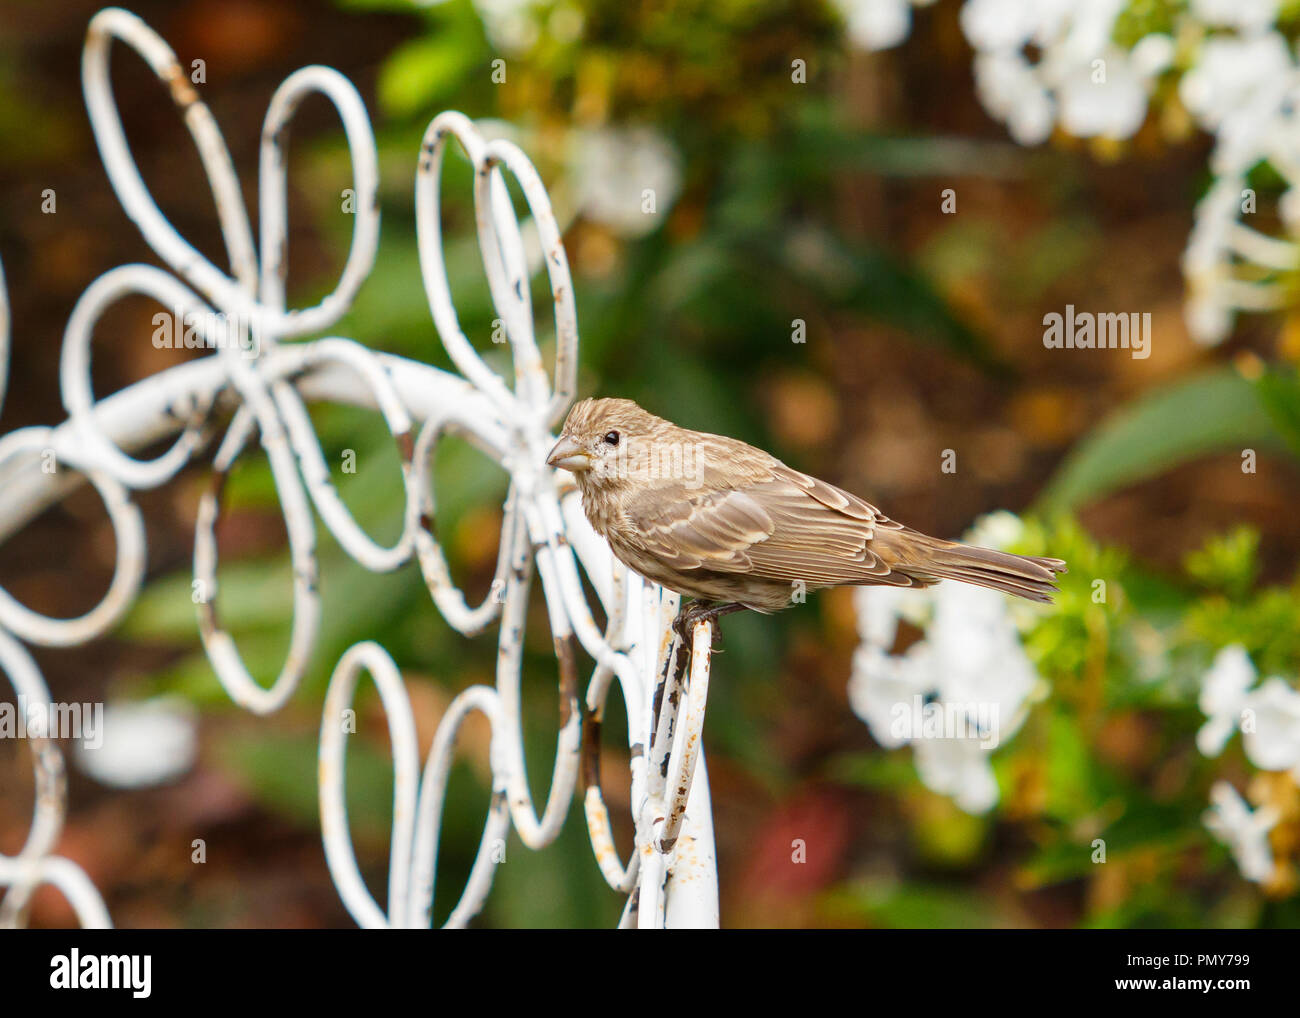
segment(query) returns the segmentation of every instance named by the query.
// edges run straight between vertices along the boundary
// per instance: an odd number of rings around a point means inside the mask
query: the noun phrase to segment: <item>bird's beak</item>
[[[547,462],[549,466],[574,472],[580,472],[589,470],[591,466],[591,460],[578,443],[571,437],[564,435],[559,440],[548,455]]]

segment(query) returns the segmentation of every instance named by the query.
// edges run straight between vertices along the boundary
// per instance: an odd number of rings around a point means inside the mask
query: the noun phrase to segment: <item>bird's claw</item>
[[[674,620],[672,629],[687,647],[693,646],[693,635],[696,622],[707,620],[711,622],[712,635],[711,648],[716,651],[720,648],[722,640],[720,627],[711,609],[693,604],[681,610]]]

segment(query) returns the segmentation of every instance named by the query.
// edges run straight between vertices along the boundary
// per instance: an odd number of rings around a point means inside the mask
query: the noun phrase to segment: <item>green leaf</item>
[[[380,102],[385,111],[396,116],[410,115],[432,107],[451,96],[466,74],[479,61],[480,51],[462,32],[441,32],[413,40],[398,49],[386,61],[379,76],[378,91]]]
[[[1300,457],[1300,377],[1295,372],[1273,369],[1268,371],[1255,382],[1255,389],[1260,401],[1269,415],[1280,434],[1294,453]]]
[[[1034,508],[1044,513],[1069,511],[1125,486],[1162,473],[1201,456],[1220,450],[1260,446],[1272,449],[1285,448],[1285,443],[1254,384],[1232,369],[1226,368],[1154,392],[1115,414],[1087,437],[1063,463]]]

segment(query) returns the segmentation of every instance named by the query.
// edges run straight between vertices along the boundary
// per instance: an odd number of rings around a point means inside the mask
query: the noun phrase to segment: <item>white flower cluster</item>
[[[1031,698],[1041,680],[1024,652],[1006,594],[964,584],[944,582],[930,588],[861,587],[855,593],[862,642],[855,653],[849,687],[850,704],[881,745],[892,748],[911,744],[920,780],[929,788],[952,798],[964,811],[984,813],[998,802],[998,789],[990,762],[991,752],[1021,727]],[[1007,512],[982,519],[970,538],[974,543],[1001,544],[1014,537],[1021,522]],[[901,619],[922,627],[925,636],[901,653],[892,653]]]
[[[1241,729],[1245,754],[1252,764],[1266,771],[1288,771],[1300,781],[1300,693],[1279,677],[1271,677],[1256,686],[1257,672],[1243,646],[1235,645],[1222,649],[1203,678],[1199,706],[1208,719],[1197,735],[1198,748],[1208,757],[1218,756],[1236,730]],[[1267,881],[1274,869],[1267,833],[1279,821],[1277,811],[1268,805],[1252,812],[1237,792],[1225,782],[1218,782],[1211,791],[1212,808],[1205,817],[1206,826],[1230,848],[1244,877],[1255,882]]]
[[[1204,822],[1207,828],[1229,848],[1244,878],[1257,883],[1267,883],[1274,871],[1274,862],[1268,835],[1280,818],[1276,808],[1267,805],[1253,812],[1237,791],[1227,782],[1219,781],[1211,789],[1211,807],[1206,811]]]
[[[1168,35],[1150,34],[1128,52],[1113,42],[1115,23],[1127,0],[968,0],[961,12],[962,29],[976,52],[974,69],[978,94],[987,111],[1006,124],[1015,141],[1028,146],[1046,141],[1058,121],[1063,130],[1080,137],[1127,138],[1137,131],[1146,117],[1148,97],[1153,80],[1173,63],[1174,42]]]
[[[1287,41],[1270,27],[1243,36],[1210,36],[1201,47],[1198,63],[1180,80],[1180,98],[1202,127],[1217,137],[1209,166],[1216,179],[1196,208],[1195,222],[1182,263],[1188,285],[1187,324],[1193,337],[1204,344],[1218,343],[1230,333],[1236,310],[1261,311],[1285,306],[1290,281],[1278,276],[1300,269],[1300,247],[1292,240],[1270,236],[1244,225],[1241,217],[1256,213],[1256,197],[1247,176],[1256,165],[1267,162],[1289,183],[1277,210],[1288,237],[1300,237],[1300,118],[1300,68]]]
[[[1047,140],[1056,124],[1075,136],[1127,138],[1144,122],[1152,81],[1174,63],[1175,41],[1167,35],[1152,34],[1127,51],[1113,42],[1115,24],[1128,0],[967,0],[960,13],[962,30],[976,52],[974,70],[979,98],[990,114],[1006,124],[1014,139],[1027,146]],[[863,49],[882,49],[902,43],[910,31],[912,0],[835,0],[845,18],[849,41]]]
[[[1188,287],[1186,320],[1191,337],[1204,344],[1220,343],[1231,331],[1236,312],[1272,310],[1286,305],[1294,282],[1277,276],[1300,269],[1300,244],[1244,227],[1240,218],[1257,210],[1246,176],[1260,162],[1270,163],[1290,185],[1277,210],[1289,239],[1300,236],[1300,71],[1293,48],[1277,28],[1280,0],[1188,0],[1175,14],[1170,33],[1150,33],[1126,49],[1115,42],[1116,24],[1131,0],[967,0],[959,13],[963,32],[976,52],[974,71],[979,100],[1021,145],[1041,144],[1057,128],[1081,138],[1130,138],[1146,120],[1149,99],[1163,74],[1177,75],[1177,98],[1198,126],[1217,138],[1210,166],[1216,180],[1196,209],[1195,223],[1182,263]],[[850,40],[861,48],[878,49],[902,43],[910,29],[910,0],[835,0],[845,16]]]

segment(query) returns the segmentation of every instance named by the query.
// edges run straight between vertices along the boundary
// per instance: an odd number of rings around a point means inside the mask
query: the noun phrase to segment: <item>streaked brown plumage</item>
[[[838,585],[928,586],[940,579],[953,579],[992,588],[1040,602],[1050,602],[1056,574],[1067,569],[1060,559],[1025,557],[933,538],[894,522],[862,499],[793,469],[763,451],[735,439],[682,429],[625,399],[588,399],[573,407],[547,463],[574,473],[588,520],[622,562],[641,575],[679,593],[718,606],[695,609],[703,615],[723,614],[743,606],[766,614],[787,607],[801,580],[805,591]]]

